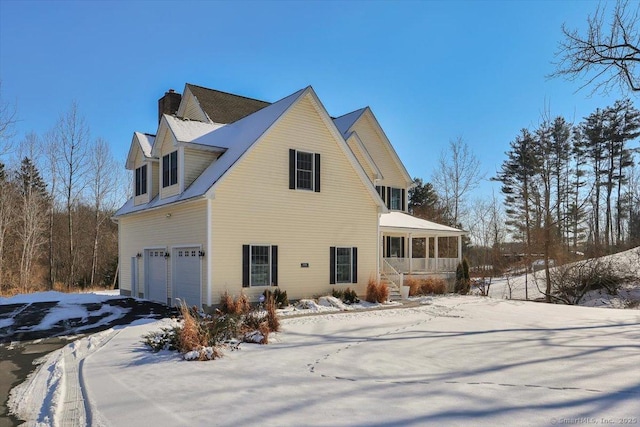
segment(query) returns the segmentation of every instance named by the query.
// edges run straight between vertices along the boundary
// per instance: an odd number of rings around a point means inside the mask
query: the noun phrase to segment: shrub
[[[447,289],[447,285],[445,280],[441,278],[431,277],[423,279],[420,283],[420,292],[422,295],[435,294],[445,294]]]
[[[343,302],[350,305],[353,304],[361,302],[355,290],[353,290],[349,288],[348,288],[344,291],[344,295]]]
[[[331,296],[332,296],[341,300],[343,300],[344,296],[344,291],[340,289],[334,287],[333,289],[332,287]]]
[[[169,350],[173,351],[178,350],[179,344],[179,333],[181,328],[178,325],[173,327],[165,327],[158,331],[151,332],[143,336],[143,343],[150,347],[152,351],[157,352],[163,350]]]
[[[356,292],[348,287],[344,290],[336,288],[332,288],[331,296],[340,299],[343,303],[351,305],[360,302],[360,300]]]
[[[383,283],[378,283],[371,278],[368,283],[365,297],[366,301],[374,303],[383,303],[387,301],[389,294],[389,290],[387,285]]]
[[[469,267],[468,262],[465,257],[462,262],[458,263],[456,268],[454,292],[465,295],[470,291],[470,286]]]
[[[246,295],[242,291],[239,297],[235,298],[229,294],[226,290],[221,298],[221,302],[220,311],[225,314],[245,314],[249,312],[251,308],[249,301]]]
[[[412,277],[405,278],[404,285],[409,287],[409,296],[416,296],[420,294],[420,281]]]
[[[268,333],[278,331],[280,327],[279,320],[276,313],[275,295],[270,294],[266,304],[266,310],[252,310],[247,298],[243,293],[236,299],[225,292],[221,299],[221,308],[211,316],[205,315],[190,309],[183,303],[180,308],[182,319],[181,324],[172,328],[165,328],[158,332],[153,332],[144,336],[142,341],[154,351],[166,349],[180,351],[185,360],[211,360],[222,356],[221,347],[228,346],[233,350],[238,349],[238,341],[268,343]],[[281,292],[279,296],[283,302],[286,298],[286,292]]]
[[[580,302],[587,292],[599,289],[605,289],[608,294],[612,295],[616,295],[621,285],[629,281],[638,280],[634,275],[628,275],[622,272],[610,262],[597,258],[556,267],[550,270],[551,292],[551,297],[555,300],[563,303],[572,305]]]
[[[266,321],[268,328],[268,332],[276,332],[280,330],[280,325],[279,320],[276,313],[276,304],[273,299],[267,301],[266,308]],[[263,333],[263,328],[259,330]],[[286,297],[286,290],[285,295]]]
[[[289,302],[286,290],[282,292],[279,288],[275,288],[273,292],[267,289],[262,293],[265,298],[265,303],[271,299],[275,304],[276,308],[280,309],[289,306]]]

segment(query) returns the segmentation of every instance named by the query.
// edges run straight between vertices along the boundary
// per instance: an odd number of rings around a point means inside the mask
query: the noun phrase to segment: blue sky
[[[19,117],[18,138],[30,131],[44,134],[75,99],[94,136],[106,138],[123,165],[134,130],[154,133],[157,125],[157,101],[169,87],[181,92],[186,82],[273,102],[311,84],[331,115],[338,116],[365,106],[370,106],[411,175],[429,180],[441,151],[455,138],[462,137],[480,159],[484,170],[492,177],[502,162],[509,143],[523,127],[537,126],[544,110],[577,122],[598,107],[610,106],[620,93],[605,97],[583,90],[576,93],[579,84],[557,79],[549,80],[562,22],[580,29],[598,4],[593,1],[434,1],[215,2],[88,1],[82,2],[0,0],[0,76],[4,100],[17,103]],[[497,184],[483,183],[476,196],[486,195]]]

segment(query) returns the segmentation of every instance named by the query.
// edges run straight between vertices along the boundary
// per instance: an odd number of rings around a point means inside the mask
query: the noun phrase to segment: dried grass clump
[[[409,288],[409,296],[414,296],[419,295],[420,289],[420,285],[421,285],[420,281],[414,278],[410,277],[404,279],[404,286],[408,286]]]
[[[266,303],[266,322],[268,326],[269,332],[278,332],[280,329],[280,323],[276,311],[276,304],[274,298],[269,298]],[[259,331],[262,332],[262,330]]]
[[[387,285],[383,283],[379,283],[374,280],[370,278],[367,286],[365,300],[369,302],[376,303],[383,303],[387,301],[389,296],[389,290]]]
[[[221,302],[220,311],[225,314],[229,314],[233,315],[244,314],[248,313],[251,309],[251,306],[247,296],[242,292],[239,297],[235,298],[226,291],[225,291],[221,298]]]
[[[204,329],[186,305],[187,304],[182,303],[180,309],[183,319],[183,324],[179,334],[179,350],[182,352],[187,352],[197,348],[209,346],[209,337],[206,329]]]
[[[421,294],[425,295],[434,294],[445,294],[447,289],[447,285],[445,280],[441,278],[433,278],[429,277],[422,280],[420,284],[420,290]]]

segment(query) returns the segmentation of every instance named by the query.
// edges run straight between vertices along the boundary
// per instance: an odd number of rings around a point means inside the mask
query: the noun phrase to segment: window
[[[277,285],[277,245],[243,245],[243,287],[266,286]]]
[[[147,165],[142,165],[144,166],[138,167],[135,171],[135,195],[138,196],[147,193]]]
[[[177,161],[177,151],[173,152],[163,156],[163,187],[167,187],[172,185],[177,184],[177,174],[178,170]]]
[[[357,283],[357,247],[330,247],[330,284],[351,283]]]
[[[402,190],[399,188],[391,188],[390,200],[390,204],[389,208],[393,210],[403,210],[402,205],[403,207],[402,198]]]
[[[289,189],[299,189],[317,192],[320,192],[320,154],[300,151],[289,149]]]
[[[406,205],[405,196],[406,192],[404,188],[397,188],[385,186],[376,186],[376,190],[384,202],[388,209],[402,211],[406,211]]]
[[[386,241],[385,256],[388,258],[404,258],[405,254],[404,248],[405,244],[405,237],[398,237],[386,236]]]
[[[296,154],[296,188],[300,189],[313,190],[313,154],[311,153],[302,152],[298,151]]]

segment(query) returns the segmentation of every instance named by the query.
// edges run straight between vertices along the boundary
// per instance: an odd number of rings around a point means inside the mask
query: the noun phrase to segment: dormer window
[[[143,165],[135,169],[135,196],[139,196],[147,193],[147,165]]]
[[[173,152],[163,156],[163,187],[166,187],[177,184],[178,178],[177,151]]]

